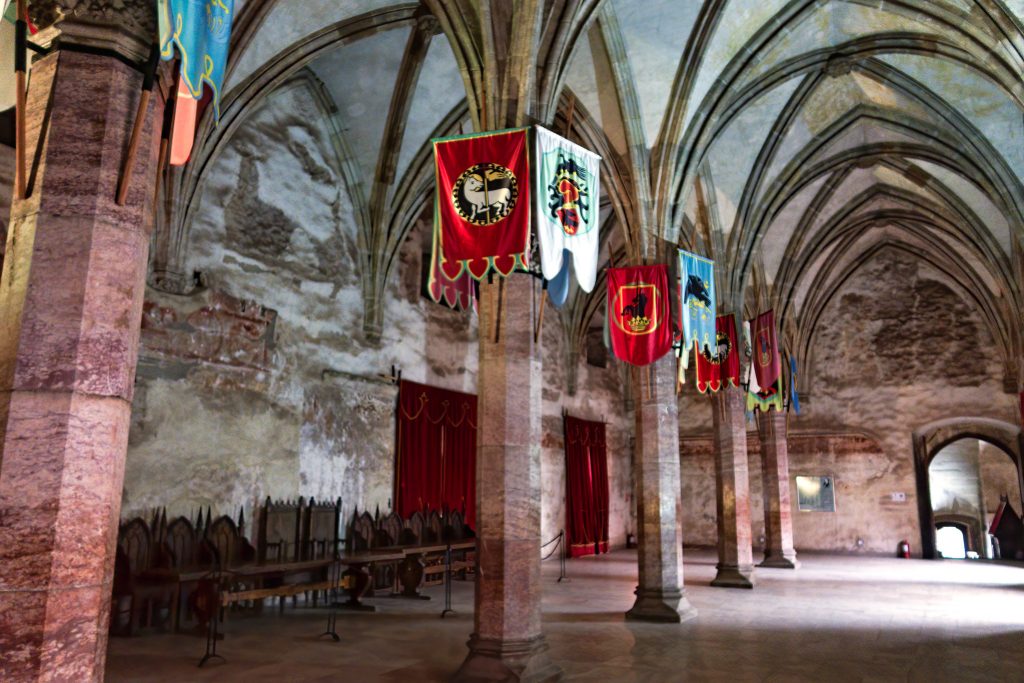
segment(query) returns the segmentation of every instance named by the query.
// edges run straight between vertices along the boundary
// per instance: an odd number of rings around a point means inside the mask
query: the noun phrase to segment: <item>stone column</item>
[[[786,414],[771,410],[767,412],[756,411],[761,448],[766,547],[764,560],[758,565],[764,567],[795,569],[799,564],[793,545],[792,514],[790,495],[786,419]]]
[[[534,343],[536,285],[532,277],[515,273],[502,284],[497,281],[480,285],[479,334],[477,480],[477,576],[475,590],[474,632],[468,642],[469,654],[453,680],[457,681],[552,681],[561,678],[561,671],[550,662],[541,628],[541,592],[540,546],[542,361],[539,344]],[[496,320],[500,317],[501,325],[496,341]]]
[[[715,443],[718,533],[718,556],[717,575],[710,585],[718,587],[753,588],[753,566],[750,503],[744,397],[740,389],[726,385],[712,397]]]
[[[113,56],[58,50],[34,63],[28,100],[29,199],[14,202],[0,287],[0,654],[0,681],[102,681],[105,661],[111,585],[146,270],[152,195],[162,104],[154,96],[140,147],[127,205],[119,208],[114,201],[117,182],[140,93],[142,75]],[[102,31],[91,25],[94,46]]]
[[[679,622],[696,617],[697,611],[689,603],[684,594],[680,495],[681,491],[678,407],[675,394],[675,359],[671,353],[647,368],[633,369],[636,401],[636,449],[634,476],[637,495],[639,583],[637,587],[635,604],[626,614],[627,619],[662,622]]]

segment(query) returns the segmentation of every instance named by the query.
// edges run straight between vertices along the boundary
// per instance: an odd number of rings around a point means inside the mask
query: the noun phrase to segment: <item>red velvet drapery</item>
[[[608,552],[609,510],[609,492],[605,430],[604,423],[584,420],[566,415],[564,421],[566,460],[566,527],[567,543],[572,557]]]
[[[475,530],[475,481],[477,406],[477,396],[402,380],[399,387],[397,423],[397,454],[395,492],[395,506],[399,515],[406,517],[417,511],[434,510],[444,511],[455,510],[464,511],[465,522]]]

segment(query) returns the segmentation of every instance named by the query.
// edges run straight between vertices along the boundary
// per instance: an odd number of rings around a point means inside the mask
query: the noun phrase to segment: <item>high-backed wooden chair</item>
[[[305,510],[301,536],[301,559],[308,560],[331,558],[336,552],[338,543],[340,527],[340,512],[341,502],[340,498],[334,501],[317,503],[314,499],[310,499],[309,504]]]
[[[367,551],[374,547],[375,531],[376,526],[373,518],[367,511],[361,514],[355,513],[346,540],[349,552],[356,552]]]
[[[111,627],[113,631],[133,635],[142,625],[153,626],[153,615],[159,607],[167,607],[170,624],[176,623],[178,593],[176,580],[165,571],[166,567],[155,566],[159,555],[153,543],[149,526],[142,518],[135,518],[120,527],[115,567],[114,587],[111,604]]]
[[[404,526],[401,518],[393,511],[378,519],[376,524],[373,547],[377,549],[384,549],[393,548],[399,545],[402,532]],[[397,584],[399,560],[383,562],[376,562],[374,568],[374,588],[379,589],[394,588]]]
[[[416,510],[404,523],[400,538],[400,545],[407,546],[423,545],[424,532],[426,528],[426,522],[422,513]]]
[[[216,567],[221,571],[226,571],[255,561],[255,550],[245,537],[240,533],[239,526],[232,518],[225,514],[211,521],[205,530],[204,539],[209,548],[213,551]]]
[[[422,541],[423,544],[435,544],[444,542],[444,524],[439,512],[434,509],[428,512],[426,519],[426,527],[424,537]]]
[[[257,560],[260,564],[290,562],[299,560],[301,547],[301,533],[305,504],[303,497],[295,502],[272,502],[268,496],[259,514],[259,530],[257,538]]]

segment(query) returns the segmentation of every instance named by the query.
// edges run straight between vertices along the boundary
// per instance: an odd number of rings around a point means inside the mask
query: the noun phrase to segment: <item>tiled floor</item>
[[[710,588],[715,560],[712,553],[688,550],[686,565],[687,594],[700,613],[696,620],[680,626],[625,623],[622,614],[631,605],[636,576],[635,553],[625,551],[569,562],[570,583],[557,584],[557,565],[545,563],[544,625],[553,658],[571,680],[596,681],[1019,681],[1024,680],[1024,568],[952,561],[939,562],[804,555],[799,571],[758,570],[754,591]],[[157,635],[111,639],[107,671],[108,682],[241,681],[245,683],[335,681],[442,681],[456,669],[466,653],[465,642],[472,628],[472,583],[454,583],[455,616],[440,620],[442,590],[430,589],[433,600],[421,602],[376,598],[377,614],[342,613],[339,618],[340,644],[317,638],[326,623],[323,609],[287,609],[284,615],[230,621],[221,649],[228,662],[195,668],[204,641],[190,636]]]

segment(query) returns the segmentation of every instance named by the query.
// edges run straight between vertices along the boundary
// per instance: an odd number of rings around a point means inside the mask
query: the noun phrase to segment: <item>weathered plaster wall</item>
[[[155,331],[143,335],[140,369],[126,476],[124,510],[127,515],[161,504],[176,514],[204,504],[228,512],[268,496],[341,497],[347,515],[355,506],[388,509],[393,487],[394,387],[333,372],[372,377],[398,366],[405,378],[463,391],[474,391],[476,370],[475,317],[442,308],[420,297],[420,264],[425,222],[408,238],[386,293],[384,334],[379,347],[363,337],[357,233],[352,202],[341,176],[339,148],[307,82],[298,79],[275,92],[235,134],[209,176],[193,226],[189,245],[190,267],[202,273],[205,287],[189,298],[148,292],[149,306],[168,310],[150,321]],[[272,328],[262,337],[256,321],[238,318],[239,309],[271,311]]]
[[[125,517],[164,505],[170,514],[187,514],[199,505],[234,514],[243,505],[250,520],[252,506],[266,497],[341,497],[346,516],[354,507],[389,510],[393,488],[395,387],[358,379],[401,368],[403,378],[475,393],[477,364],[476,315],[448,310],[421,297],[421,262],[430,245],[429,211],[405,241],[386,291],[383,339],[378,346],[364,338],[355,208],[340,171],[345,146],[338,144],[308,80],[296,79],[269,97],[236,132],[210,172],[192,228],[188,267],[201,272],[204,287],[186,297],[148,291],[123,503]],[[544,330],[543,536],[547,541],[564,526],[563,406],[578,417],[608,420],[612,542],[622,546],[627,531],[634,531],[630,460],[631,419],[622,408],[618,366],[591,368],[580,357],[577,396],[567,396],[564,338],[557,311],[549,305]]]
[[[813,381],[803,389],[804,415],[791,416],[790,467],[796,549],[892,554],[901,538],[909,540],[914,552],[920,551],[911,432],[937,419],[955,416],[990,417],[1013,423],[1017,420],[1015,397],[1004,393],[1001,363],[983,320],[967,299],[949,287],[943,275],[906,252],[884,248],[855,273],[823,312],[814,339],[814,357],[802,376]],[[688,385],[681,400],[684,536],[688,543],[712,545],[716,542],[714,476],[709,403]],[[833,474],[836,482],[837,513],[799,513],[796,508],[795,475]],[[754,545],[764,532],[756,431],[748,432]],[[905,494],[905,501],[894,500],[893,494]]]

